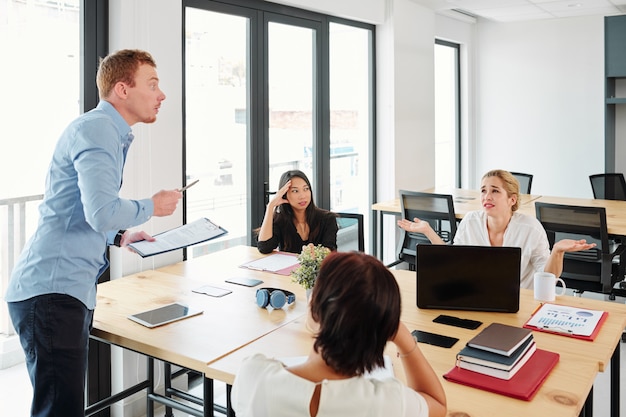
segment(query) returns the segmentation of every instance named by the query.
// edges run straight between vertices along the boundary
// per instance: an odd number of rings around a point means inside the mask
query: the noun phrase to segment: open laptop
[[[496,247],[456,245],[416,245],[417,308],[434,309],[487,311],[515,313],[519,310],[521,249],[516,247]]]

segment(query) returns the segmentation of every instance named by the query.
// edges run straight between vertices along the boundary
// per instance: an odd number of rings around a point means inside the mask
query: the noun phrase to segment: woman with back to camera
[[[257,354],[245,359],[234,381],[231,399],[233,408],[239,417],[257,416],[289,417],[312,416],[395,416],[441,417],[446,415],[446,397],[441,383],[406,326],[400,321],[401,303],[399,287],[393,275],[377,258],[360,252],[335,252],[328,255],[323,262],[310,299],[309,321],[316,327],[313,346],[306,360],[300,364],[287,367],[279,361]],[[384,365],[383,353],[387,342],[395,343],[406,377],[406,385],[395,378],[376,379],[364,376],[366,373]]]
[[[519,247],[522,249],[520,278],[520,287],[533,289],[534,273],[538,271],[552,272],[557,278],[562,274],[564,253],[585,250],[595,247],[595,244],[587,244],[585,240],[564,239],[555,243],[551,253],[545,229],[536,218],[518,212],[520,196],[519,183],[510,172],[503,170],[491,170],[484,175],[481,181],[481,200],[482,210],[468,212],[461,221],[454,239],[454,244],[463,245],[499,246]],[[434,244],[446,244],[432,228],[428,222],[415,218],[414,221],[403,219],[398,221],[398,226],[407,231],[422,233]]]
[[[306,175],[300,170],[291,170],[282,174],[279,183],[279,189],[274,198],[268,203],[262,225],[259,231],[257,248],[262,253],[269,253],[277,248],[282,251],[300,253],[303,246],[310,244],[316,245],[320,244],[333,251],[337,249],[337,232],[338,228],[335,213],[319,208],[314,204],[310,182]]]

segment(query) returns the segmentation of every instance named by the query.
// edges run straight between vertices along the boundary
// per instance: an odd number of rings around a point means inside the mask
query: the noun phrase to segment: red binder
[[[446,380],[468,386],[527,401],[530,401],[550,372],[558,362],[560,357],[558,353],[538,349],[523,367],[509,380],[505,380],[460,368],[456,366],[443,376]]]

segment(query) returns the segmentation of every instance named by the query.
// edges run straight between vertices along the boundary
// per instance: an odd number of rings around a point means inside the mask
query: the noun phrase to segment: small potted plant
[[[307,292],[307,300],[309,297],[312,289],[314,285],[323,259],[330,253],[331,250],[321,245],[308,244],[310,245],[303,246],[301,253],[297,256],[300,266],[293,270],[291,274],[293,281],[303,286]]]

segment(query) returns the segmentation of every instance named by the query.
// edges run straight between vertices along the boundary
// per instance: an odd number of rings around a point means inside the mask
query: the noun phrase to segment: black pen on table
[[[187,191],[186,190],[194,185],[199,182],[199,179],[196,179],[196,180],[179,189],[178,191],[181,192]]]

